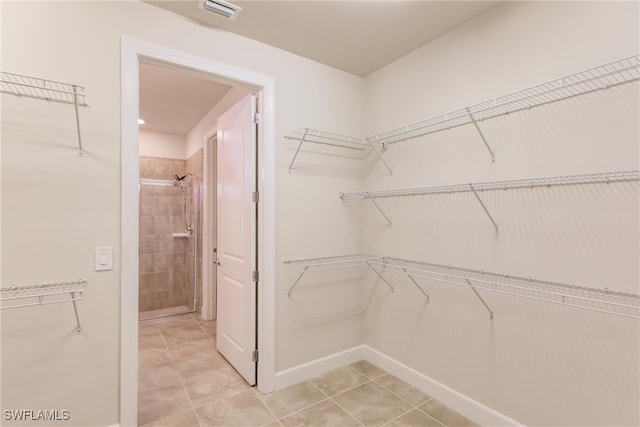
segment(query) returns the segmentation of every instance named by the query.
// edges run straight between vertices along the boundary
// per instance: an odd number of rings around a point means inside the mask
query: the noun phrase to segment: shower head
[[[173,176],[176,181],[182,181],[188,176],[193,174],[190,173],[186,174],[182,176],[178,176],[178,175],[174,173]]]

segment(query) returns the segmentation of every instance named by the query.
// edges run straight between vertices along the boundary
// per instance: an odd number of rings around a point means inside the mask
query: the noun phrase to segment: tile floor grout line
[[[209,375],[215,375],[221,371],[233,372],[237,372],[232,368],[222,367],[224,368],[217,369],[200,374],[188,377],[185,377],[186,382],[187,381]],[[178,361],[182,360],[183,359],[179,359]],[[227,363],[229,362],[224,361]]]
[[[253,386],[249,389],[252,390],[257,399],[258,399],[267,410],[274,418],[277,423],[282,427],[282,423],[279,420],[279,419],[267,404],[263,401],[258,394],[259,392],[256,387]]]
[[[430,414],[418,407],[415,408],[417,409],[421,412],[434,420],[444,427],[448,427],[445,424]],[[435,399],[431,398],[430,399],[420,405],[421,406]]]
[[[169,349],[167,344],[167,352],[169,353],[169,357],[171,361],[172,366],[175,371],[177,375],[184,392],[185,392],[191,408],[195,413],[195,407],[184,382],[184,380],[177,367],[175,364],[175,360]],[[162,332],[161,333],[161,337],[164,339]]]
[[[300,412],[305,410],[319,403],[321,403],[329,399],[329,395],[328,397],[324,392],[323,394],[327,397],[316,402],[310,404],[302,408],[298,409],[294,411],[281,416],[282,417],[280,417],[276,419],[281,419]],[[307,380],[297,384],[303,384],[304,382],[308,382],[312,384],[313,386],[317,388],[318,387],[309,380]],[[268,407],[268,403],[264,402],[267,407]],[[260,391],[256,392],[257,393]]]
[[[195,411],[200,408],[207,406],[220,401],[220,400],[232,398],[241,394],[250,391],[252,387],[248,388],[250,389],[247,389],[235,392],[232,393],[218,398],[198,406],[196,406],[192,409]]]
[[[330,398],[325,398],[321,400],[309,405],[277,418],[278,420],[282,420],[285,418],[299,414],[317,405],[325,402],[330,401]]]
[[[159,330],[160,335],[163,342],[165,346],[171,362],[171,364],[177,375],[183,390],[185,393],[189,402],[191,409],[194,413],[196,415],[196,419],[201,427],[203,427],[203,424],[195,409],[206,405],[196,406],[193,402],[185,384],[186,377],[184,380],[182,375],[177,368],[175,364],[175,360],[181,360],[181,358],[176,359],[171,353],[171,351],[164,337],[163,331]],[[234,394],[214,400],[217,401],[223,398],[235,396]],[[193,319],[193,316],[190,316],[198,325],[202,329],[197,320]],[[208,339],[210,338],[208,334],[203,330]],[[173,329],[175,328],[168,328],[165,330]],[[199,377],[195,376],[188,379]],[[178,414],[172,414],[171,417]],[[213,403],[214,402],[210,402],[206,404]],[[188,316],[184,316],[185,318]]]
[[[365,425],[361,422],[341,405],[337,402],[330,396],[321,389],[311,380],[309,380],[310,383],[326,396],[327,396],[327,400],[331,401],[333,403],[341,409],[349,416],[362,426],[364,426]],[[358,386],[354,386],[351,390],[357,387]],[[367,382],[363,383],[364,384]]]
[[[385,425],[398,418],[416,409],[420,410],[417,405],[415,405],[381,384],[376,381],[388,375],[394,378],[397,378],[385,371],[381,374],[375,377],[371,378],[359,370],[349,365],[346,366],[369,380],[336,394],[332,397],[330,397],[331,400],[353,418],[361,424],[359,420],[358,420],[332,398],[350,391],[360,386],[362,386],[368,383],[374,383],[411,406],[410,409],[384,424]],[[433,399],[430,396],[426,395],[428,399],[418,405],[423,405]],[[423,411],[420,411],[441,424],[441,422]],[[309,381],[315,386],[312,380]]]
[[[164,336],[161,331],[159,331],[160,337],[164,347],[168,354],[172,368],[174,369],[179,380],[183,391],[186,395],[190,406],[190,410],[194,410],[193,405],[179,373],[175,365]],[[172,414],[152,420],[144,424],[155,422],[164,418],[170,417],[176,415],[176,413],[172,413]],[[138,377],[137,381],[140,382],[140,378]],[[140,349],[138,349],[139,354]],[[161,347],[160,346],[155,347]]]
[[[214,349],[205,351],[200,351],[196,353],[201,354],[211,353],[215,352],[219,354],[215,348]],[[187,354],[187,355],[180,357],[179,357],[175,359],[176,361],[180,361],[183,359],[185,359],[194,355],[195,354]],[[171,354],[171,349],[169,349],[168,350]]]
[[[414,404],[395,392],[381,384],[376,381],[374,381],[376,384],[385,390],[407,403],[414,408],[416,408],[419,406]],[[418,389],[419,392],[427,397],[427,399],[419,404],[419,405],[423,405],[433,398],[419,391]],[[398,378],[390,374],[389,375],[394,378]],[[407,383],[405,383],[412,387],[414,387]]]
[[[160,337],[160,344],[156,346],[138,349],[138,356],[142,351],[163,348],[167,355],[172,368],[177,374],[181,387],[180,391],[186,394],[190,409],[179,411],[148,422],[149,423],[157,422],[162,419],[176,416],[194,410],[198,424],[202,427],[206,426],[206,420],[199,416],[195,410],[225,399],[229,399],[251,390],[271,416],[272,420],[263,425],[273,424],[282,427],[285,418],[294,416],[308,410],[312,407],[328,402],[334,404],[361,426],[365,425],[334,399],[357,388],[372,383],[409,405],[409,409],[388,421],[382,426],[386,426],[416,409],[430,420],[434,421],[439,426],[447,427],[444,423],[419,407],[435,399],[427,395],[426,400],[416,405],[413,404],[396,392],[379,382],[386,376],[394,378],[391,374],[383,370],[379,375],[368,375],[351,365],[344,366],[351,375],[357,374],[357,378],[364,381],[331,396],[323,390],[314,382],[317,378],[307,380],[313,388],[317,389],[324,398],[278,418],[264,399],[260,398],[261,394],[256,387],[234,392],[220,397],[212,401],[196,406],[190,396],[186,384],[192,380],[208,375],[215,375],[232,368],[226,363],[221,369],[217,369],[191,377],[185,377],[178,371],[176,363],[193,355],[185,355],[179,358],[174,356],[169,346],[167,336],[173,335],[169,331],[179,328],[192,328],[193,332],[200,330],[213,345],[212,349],[203,353],[215,352],[219,354],[215,348],[216,339],[208,331],[211,327],[205,327],[207,321],[200,321],[196,318],[197,314],[191,313],[174,317],[185,320],[176,322],[175,326],[162,329],[160,325],[171,324],[171,320],[162,319],[151,322],[159,322],[151,325],[155,331],[151,335],[157,333]],[[204,347],[209,347],[201,337],[172,342],[171,346],[179,350],[182,342],[186,343],[201,340]],[[172,337],[180,336],[179,332]],[[204,352],[196,352],[193,354],[200,354]],[[200,328],[193,328],[196,324]],[[185,321],[190,324],[185,325]],[[146,365],[150,368],[154,367]]]
[[[373,382],[373,380],[371,380],[366,377],[364,378],[367,378],[367,381],[363,382],[345,390],[335,394],[329,398],[333,398],[332,399],[338,396],[348,392],[354,390],[354,389],[369,383]]]
[[[405,412],[402,413],[396,417],[388,421],[381,426],[382,427],[388,426],[389,424],[390,423],[396,420],[413,411],[417,408],[413,407],[411,408]]]
[[[294,411],[286,414],[278,418],[279,419],[285,418],[299,413],[308,409],[316,405],[327,401],[331,399],[327,397],[301,408]],[[266,403],[264,404],[268,406]]]
[[[243,390],[222,396],[216,399],[206,403],[202,405],[195,405],[191,399],[184,381],[189,381],[193,379],[208,375],[215,375],[221,370],[226,370],[233,371],[233,369],[224,367],[219,370],[214,370],[217,372],[209,372],[183,379],[182,375],[175,366],[175,360],[179,361],[185,358],[189,357],[189,355],[179,358],[175,359],[169,350],[171,360],[184,388],[186,392],[193,410],[219,401],[223,399],[230,398],[245,392],[249,390]],[[212,338],[197,320],[198,319],[194,319],[194,320],[202,330],[205,335],[215,346],[215,342]],[[198,354],[209,353],[213,353],[220,354],[215,348],[210,351],[205,352],[201,352]],[[193,314],[189,315],[193,318]],[[228,363],[226,359],[224,363]],[[184,341],[190,341],[189,339]]]
[[[365,426],[365,425],[345,408],[336,401],[334,399],[330,398],[331,401],[340,408],[359,424],[361,426]]]

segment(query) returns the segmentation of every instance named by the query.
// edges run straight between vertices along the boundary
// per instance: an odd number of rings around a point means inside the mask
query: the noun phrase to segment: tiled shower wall
[[[183,191],[178,187],[166,186],[142,185],[140,193],[140,252],[139,311],[142,312],[186,305],[190,310],[194,310],[194,276],[201,281],[200,274],[196,274],[194,256],[196,243],[201,240],[201,224],[196,224],[196,234],[190,238],[171,237],[173,233],[183,233],[185,229],[183,218]],[[183,160],[140,156],[140,179],[173,180],[174,173],[180,176],[187,174],[187,161]],[[190,187],[187,191],[187,223],[194,224],[199,220],[198,209],[194,209],[193,201],[194,193]],[[200,177],[202,174],[200,165]],[[201,203],[199,196],[197,200]],[[196,309],[200,308],[198,303]]]

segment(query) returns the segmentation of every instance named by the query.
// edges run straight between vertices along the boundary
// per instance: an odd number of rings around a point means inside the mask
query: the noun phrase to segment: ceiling
[[[198,8],[198,0],[144,0],[145,2],[194,20],[202,24],[234,33],[299,55],[359,76],[366,76],[497,5],[500,1],[443,1],[363,0],[341,1],[324,0],[254,1],[232,0],[243,9],[235,22]],[[210,111],[229,90],[230,86],[182,72],[147,64],[140,64],[140,115],[146,122],[141,129],[185,135]]]
[[[499,1],[384,1],[335,1],[329,0],[299,1],[252,1],[234,0],[230,1],[243,8],[236,21],[231,21],[213,13],[199,9],[197,0],[145,0],[145,2],[195,20],[203,24],[221,29],[262,42],[359,76],[366,76],[440,36],[500,3]]]
[[[184,135],[188,134],[203,117],[218,103],[231,88],[231,86],[200,78],[186,72],[140,63],[140,118],[145,119],[145,124],[140,129]]]

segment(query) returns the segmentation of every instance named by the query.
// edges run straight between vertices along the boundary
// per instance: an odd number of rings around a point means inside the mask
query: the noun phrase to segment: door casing
[[[123,36],[121,42],[121,236],[120,256],[121,322],[120,389],[120,426],[137,426],[137,376],[138,332],[138,264],[139,226],[138,221],[139,209],[137,185],[139,174],[138,155],[139,63],[143,62],[186,71],[205,73],[215,78],[253,87],[259,90],[261,121],[258,150],[258,189],[260,193],[260,202],[258,206],[258,222],[259,226],[258,249],[260,284],[258,291],[258,308],[259,318],[257,331],[260,360],[258,368],[258,390],[266,393],[274,390],[275,362],[275,216],[275,167],[275,81],[272,77],[187,53]]]

